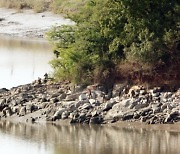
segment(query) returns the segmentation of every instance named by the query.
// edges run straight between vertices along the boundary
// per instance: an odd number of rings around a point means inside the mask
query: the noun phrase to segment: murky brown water
[[[47,63],[52,59],[53,55],[54,54],[50,51],[52,50],[50,46],[49,46],[47,42],[38,40],[25,40],[8,38],[4,38],[0,37],[0,88],[9,88],[23,84],[29,83],[39,77],[43,77],[44,74],[51,71],[50,65]]]
[[[76,125],[68,126],[37,124],[16,124],[9,122],[4,122],[0,121],[0,153],[12,154],[180,154],[180,126],[159,126],[161,127],[152,126],[145,128],[138,127],[137,129],[131,126],[127,125],[123,125],[119,127],[111,126],[92,126]]]

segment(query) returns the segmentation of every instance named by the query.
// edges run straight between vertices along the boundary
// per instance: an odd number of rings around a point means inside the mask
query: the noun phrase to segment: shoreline
[[[93,89],[91,89],[91,95],[90,97],[88,87],[95,87],[91,85],[85,88],[79,86],[73,87],[71,83],[67,81],[55,83],[49,79],[38,79],[31,83],[12,88],[10,90],[4,89],[0,89],[0,114],[1,120],[9,120],[23,122],[36,122],[40,123],[42,122],[59,123],[68,121],[68,123],[73,124],[79,123],[80,124],[95,124],[116,125],[120,122],[126,122],[133,123],[135,122],[145,124],[175,124],[173,123],[180,124],[180,88],[173,92],[169,91],[163,91],[159,86],[152,89],[146,89],[141,86],[134,86],[129,89],[128,93],[124,93],[124,85],[120,84],[115,84],[111,97],[97,86]]]

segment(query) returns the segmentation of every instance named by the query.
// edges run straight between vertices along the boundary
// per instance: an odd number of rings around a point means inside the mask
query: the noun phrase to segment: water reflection
[[[51,49],[47,42],[43,41],[35,40],[34,41],[28,40],[20,40],[9,38],[0,38],[0,88],[4,87],[8,88],[22,84],[28,83],[38,78],[38,77],[42,77],[45,73],[50,71],[51,69],[48,63],[50,59],[52,59],[53,53],[52,55]]]
[[[7,144],[14,138],[18,139],[24,143],[25,145],[30,143],[33,144],[29,153],[33,153],[30,151],[35,149],[38,151],[35,153],[40,153],[41,150],[45,153],[56,154],[145,154],[179,154],[180,150],[180,132],[160,129],[152,129],[140,128],[136,129],[128,126],[117,127],[91,126],[75,125],[69,126],[55,125],[47,124],[49,125],[35,124],[31,125],[21,124],[20,123],[16,124],[8,122],[4,122],[0,121],[0,154],[6,144]],[[10,136],[8,143],[4,142],[1,136]],[[15,146],[14,154],[19,154],[18,150]],[[23,148],[23,144],[21,147]]]

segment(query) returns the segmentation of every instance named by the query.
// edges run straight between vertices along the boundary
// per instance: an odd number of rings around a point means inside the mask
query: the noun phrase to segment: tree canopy
[[[75,13],[69,15],[69,17],[77,23],[75,25],[71,26],[54,27],[48,34],[49,39],[53,42],[55,47],[54,50],[57,56],[51,63],[54,69],[55,77],[62,79],[68,79],[78,83],[83,82],[91,82],[106,81],[106,79],[112,79],[116,76],[115,74],[120,66],[125,63],[131,63],[133,62],[143,66],[149,65],[151,70],[161,64],[166,68],[167,68],[171,65],[179,66],[180,60],[180,19],[180,6],[178,0],[157,0],[159,1],[143,0],[87,0],[85,4]]]

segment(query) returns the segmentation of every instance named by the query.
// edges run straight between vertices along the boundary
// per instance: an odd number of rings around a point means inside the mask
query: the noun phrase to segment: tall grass
[[[11,8],[13,8],[19,10],[26,9],[26,8],[35,10],[35,12],[42,12],[46,10],[47,9],[48,9],[50,1],[44,0],[0,0],[0,7]]]
[[[53,0],[50,5],[50,9],[54,12],[57,13],[61,13],[66,14],[66,15],[70,13],[76,12],[89,0]]]
[[[76,11],[82,6],[84,5],[84,3],[88,0],[0,0],[0,7],[11,8],[13,8],[19,10],[26,9],[26,8],[35,10],[35,12],[42,12],[48,10],[52,11],[56,13],[61,13],[65,14],[72,13]]]

